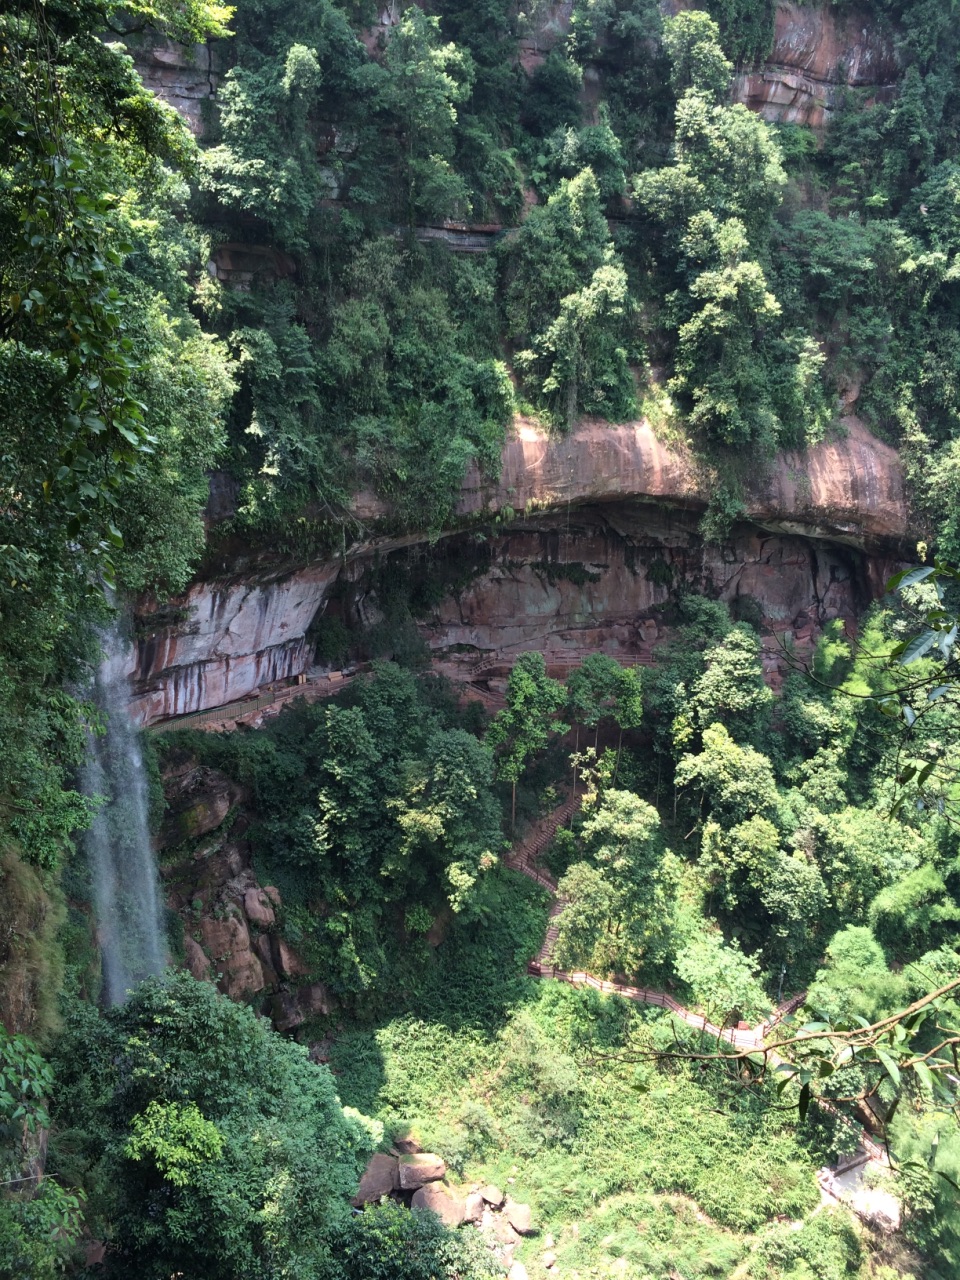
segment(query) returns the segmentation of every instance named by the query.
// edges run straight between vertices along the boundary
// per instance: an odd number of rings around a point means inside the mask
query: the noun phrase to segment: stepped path
[[[154,733],[185,729],[197,729],[209,731],[229,731],[240,727],[255,728],[279,713],[284,706],[297,699],[312,702],[332,696],[345,688],[359,676],[370,671],[370,663],[364,663],[341,671],[313,668],[299,677],[264,686],[233,702],[156,721],[147,727]],[[448,673],[455,682],[463,685],[463,701],[480,700],[492,715],[505,706],[503,694],[487,688],[484,682],[491,672],[510,668],[514,658],[488,654],[465,669],[455,666],[449,667]],[[548,668],[555,676],[563,676],[582,662],[582,655],[547,656]],[[650,654],[621,655],[617,660],[624,666],[654,665]],[[448,665],[441,661],[435,664],[435,669],[443,672]]]
[[[687,1024],[742,1051],[754,1049],[766,1050],[768,1065],[774,1068],[783,1061],[773,1049],[766,1049],[765,1038],[777,1023],[800,1007],[807,995],[802,992],[780,1003],[769,1017],[754,1027],[720,1027],[708,1021],[705,1016],[687,1009],[667,993],[600,979],[586,972],[561,970],[552,963],[553,947],[558,936],[557,920],[566,903],[559,895],[557,882],[539,862],[559,829],[565,825],[579,809],[585,793],[579,789],[550,814],[540,820],[507,855],[506,865],[533,880],[548,891],[552,899],[544,941],[537,955],[529,962],[528,972],[537,979],[561,981],[576,987],[587,987],[668,1010]],[[869,1161],[887,1164],[886,1152],[856,1125],[861,1150],[842,1167],[848,1169]],[[830,1174],[840,1171],[821,1170],[818,1177],[826,1193],[839,1199]],[[826,1099],[817,1099],[817,1105],[849,1124],[854,1124]]]
[[[576,795],[568,796],[561,806],[539,822],[507,856],[507,865],[544,887],[551,896],[549,920],[542,947],[530,962],[529,971],[535,977],[570,983],[572,987],[592,987],[597,991],[611,992],[643,1005],[657,1005],[662,1009],[667,1009],[693,1027],[739,1048],[764,1048],[764,1038],[775,1024],[803,1004],[804,995],[795,996],[778,1006],[772,1017],[755,1028],[718,1027],[702,1014],[696,1014],[662,991],[652,991],[647,987],[632,987],[620,982],[608,982],[591,974],[557,969],[553,962],[553,947],[558,935],[557,919],[566,904],[558,894],[557,882],[540,863],[540,857],[561,828],[570,820],[580,807],[585,792],[577,791]]]
[[[771,1018],[762,1022],[756,1028],[716,1026],[701,1015],[687,1009],[666,993],[603,980],[585,972],[561,970],[553,965],[552,954],[558,931],[557,920],[566,903],[559,895],[557,883],[540,864],[540,859],[559,829],[567,823],[583,802],[583,791],[569,796],[553,813],[539,821],[506,858],[506,864],[547,889],[552,899],[547,930],[541,948],[529,965],[529,972],[535,977],[566,982],[573,986],[590,987],[600,991],[618,994],[639,1003],[655,1005],[669,1010],[689,1025],[742,1049],[764,1049],[765,1037],[777,1022],[803,1004],[804,992],[779,1005]]]

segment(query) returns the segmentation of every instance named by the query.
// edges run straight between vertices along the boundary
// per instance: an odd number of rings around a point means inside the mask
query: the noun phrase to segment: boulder
[[[187,934],[184,939],[184,945],[186,966],[193,977],[198,980],[208,980],[211,973],[210,961],[199,944]]]
[[[220,827],[227,815],[243,798],[244,792],[231,778],[215,769],[199,766],[190,757],[184,757],[164,775],[164,790],[167,806],[160,834],[161,847],[173,847],[185,840],[194,840]]]
[[[266,985],[275,987],[279,979],[276,971],[272,941],[272,936],[267,934],[259,934],[253,940],[252,944],[254,952],[260,960],[263,969]]]
[[[487,1203],[495,1207],[502,1205],[504,1200],[504,1194],[498,1187],[493,1184],[489,1184],[480,1189],[480,1194]]]
[[[430,1153],[417,1153],[401,1156],[399,1160],[400,1188],[404,1190],[415,1190],[428,1183],[438,1181],[443,1178],[446,1172],[445,1162],[437,1155]]]
[[[549,1269],[556,1265],[557,1257],[556,1253],[552,1250],[548,1250],[541,1256],[541,1262],[545,1269]]]
[[[529,1205],[508,1200],[504,1210],[506,1218],[515,1231],[522,1235],[529,1235],[534,1231],[531,1207]]]
[[[309,1018],[328,1015],[332,1011],[333,1005],[329,990],[323,982],[316,982],[300,988],[296,991],[296,1003],[305,1018]]]
[[[434,919],[429,930],[426,935],[426,940],[429,946],[436,948],[445,940],[454,919],[454,914],[450,907],[446,905]]]
[[[248,860],[247,850],[244,843],[231,840],[209,846],[199,854],[195,855],[204,883],[212,889],[218,890],[229,881],[241,875],[247,866]]]
[[[262,891],[267,897],[275,908],[279,909],[282,904],[281,896],[279,891],[274,885],[268,885],[263,887]]]
[[[334,1044],[334,1040],[330,1037],[327,1037],[322,1040],[317,1042],[311,1043],[309,1047],[309,1060],[317,1064],[327,1064],[330,1060]]]
[[[361,1178],[358,1189],[350,1203],[355,1207],[361,1207],[365,1204],[378,1201],[384,1196],[399,1188],[398,1162],[396,1158],[382,1153],[376,1153],[371,1158]]]
[[[493,1219],[493,1233],[496,1240],[502,1245],[515,1248],[521,1238],[503,1215],[496,1215]]]
[[[484,1212],[485,1202],[482,1196],[479,1192],[474,1192],[467,1195],[464,1205],[463,1221],[470,1223],[477,1223],[481,1221]]]
[[[279,972],[286,977],[297,977],[306,976],[309,972],[309,968],[306,963],[283,938],[279,938],[277,942],[276,953]]]
[[[457,1196],[444,1187],[434,1183],[417,1188],[411,1200],[411,1208],[428,1209],[439,1216],[446,1226],[453,1227],[460,1225],[464,1219],[464,1204]]]
[[[403,1136],[395,1137],[393,1144],[399,1154],[404,1155],[421,1153],[423,1149],[418,1137],[414,1132],[409,1132]]]
[[[254,887],[247,890],[244,895],[244,910],[249,921],[263,928],[267,928],[275,924],[275,913],[269,897],[261,888]]]
[[[508,1280],[528,1280],[528,1273],[523,1263],[519,1261],[514,1261],[508,1273]]]
[[[279,991],[273,997],[270,1004],[270,1017],[277,1031],[283,1032],[292,1031],[301,1025],[305,1019],[303,1012],[297,1005],[296,994],[288,991]]]
[[[263,971],[259,961],[252,951],[249,932],[246,921],[237,913],[220,920],[203,917],[200,921],[200,931],[205,949],[212,959],[213,969],[221,974],[219,985],[225,994],[234,999],[239,999],[262,990],[265,984]]]

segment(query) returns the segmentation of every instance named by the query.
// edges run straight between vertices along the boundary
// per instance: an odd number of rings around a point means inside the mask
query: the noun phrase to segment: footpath
[[[556,881],[539,862],[559,829],[567,824],[583,803],[584,793],[571,794],[558,808],[535,824],[520,843],[515,845],[505,859],[507,866],[543,886],[552,897],[547,928],[540,950],[528,965],[528,973],[538,979],[564,982],[575,987],[586,987],[668,1010],[686,1024],[745,1053],[756,1049],[765,1053],[768,1066],[775,1067],[784,1061],[766,1042],[771,1030],[782,1020],[803,1005],[807,992],[798,993],[777,1006],[770,1016],[753,1028],[740,1024],[736,1028],[714,1025],[704,1016],[684,1007],[668,993],[602,979],[583,971],[566,971],[553,964],[553,948],[558,936],[558,918],[566,904]],[[822,1168],[816,1176],[825,1202],[838,1200],[871,1225],[886,1233],[899,1227],[901,1206],[888,1190],[872,1190],[863,1184],[863,1172],[868,1165],[889,1169],[888,1153],[826,1099],[817,1099],[817,1106],[857,1129],[858,1149],[831,1168]]]
[[[539,862],[559,829],[567,824],[582,803],[583,791],[570,796],[552,813],[538,822],[522,841],[511,850],[506,859],[507,866],[533,880],[547,890],[552,899],[546,933],[540,950],[527,967],[532,976],[620,995],[635,1002],[653,1005],[669,1010],[690,1026],[743,1050],[764,1049],[766,1036],[779,1021],[802,1005],[806,993],[801,993],[781,1003],[768,1019],[751,1028],[741,1024],[738,1028],[716,1026],[704,1016],[687,1009],[667,993],[601,979],[582,971],[565,971],[553,965],[553,948],[558,936],[557,920],[567,902],[559,896],[557,882]]]

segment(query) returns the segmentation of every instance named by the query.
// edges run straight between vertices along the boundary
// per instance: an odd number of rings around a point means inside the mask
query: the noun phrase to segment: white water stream
[[[125,668],[130,649],[117,626],[101,637],[105,656],[95,678],[94,700],[105,722],[106,733],[89,737],[87,761],[82,775],[85,794],[104,797],[104,802],[83,840],[90,868],[103,971],[103,997],[108,1006],[123,1003],[129,991],[144,977],[162,972],[165,962],[165,940],[157,868],[150,842],[148,788],[137,732],[128,715],[129,689]]]

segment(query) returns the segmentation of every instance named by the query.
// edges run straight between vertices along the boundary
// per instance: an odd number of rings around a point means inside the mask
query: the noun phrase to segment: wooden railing
[[[534,959],[528,966],[528,972],[536,978],[560,981],[576,987],[588,987],[605,993],[616,994],[635,1002],[657,1006],[671,1012],[689,1025],[715,1039],[720,1039],[739,1048],[764,1048],[763,1038],[758,1029],[736,1029],[717,1025],[707,1020],[706,1016],[694,1013],[683,1006],[671,996],[663,992],[600,979],[583,971],[565,971],[552,965],[546,966]]]

